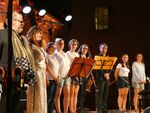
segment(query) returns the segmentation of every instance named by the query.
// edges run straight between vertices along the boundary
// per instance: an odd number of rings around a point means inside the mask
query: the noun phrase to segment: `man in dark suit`
[[[107,107],[107,103],[109,90],[109,77],[111,73],[111,70],[104,70],[100,69],[102,70],[97,70],[96,75],[96,80],[98,91],[98,93],[96,97],[96,104],[98,112],[99,113],[108,113]],[[98,56],[107,57],[108,55],[107,56],[108,45],[105,43],[101,43],[103,44],[100,44],[99,48],[100,52]]]

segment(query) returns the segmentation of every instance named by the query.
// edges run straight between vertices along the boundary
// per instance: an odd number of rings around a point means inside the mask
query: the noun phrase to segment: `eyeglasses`
[[[25,21],[16,19],[16,21],[20,22],[21,24],[25,23],[23,22]]]

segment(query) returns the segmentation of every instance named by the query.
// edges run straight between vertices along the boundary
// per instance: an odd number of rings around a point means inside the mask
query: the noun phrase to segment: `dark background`
[[[73,17],[72,21],[70,23],[66,23],[63,30],[58,33],[57,37],[62,37],[65,41],[66,46],[65,49],[66,52],[68,48],[67,44],[70,39],[75,38],[79,40],[80,44],[80,45],[84,43],[88,44],[90,47],[91,52],[93,57],[94,57],[94,55],[99,53],[99,44],[104,42],[108,43],[109,47],[109,49],[108,53],[112,56],[116,56],[119,58],[123,53],[127,53],[129,56],[130,66],[130,68],[132,63],[135,59],[135,55],[139,52],[143,53],[144,57],[144,61],[146,66],[146,75],[149,76],[150,74],[150,49],[149,51],[150,45],[150,9],[149,4],[150,6],[150,1],[148,0],[143,0],[145,1],[139,0],[48,0],[50,1],[43,0],[43,4],[49,11],[52,14],[57,18],[63,23],[64,22],[63,18],[66,13],[71,13]],[[109,29],[101,31],[96,31],[94,25],[94,11],[96,7],[102,7],[100,6],[105,6],[109,8]],[[117,91],[116,84],[113,84],[110,88],[110,94],[108,104],[110,109],[111,108],[116,108],[117,106]],[[88,98],[91,103],[93,103],[93,99],[89,98]],[[92,93],[90,96],[94,96]],[[131,72],[130,75],[131,77]]]

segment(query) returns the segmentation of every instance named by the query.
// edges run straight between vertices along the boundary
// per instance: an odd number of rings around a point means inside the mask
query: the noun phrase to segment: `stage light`
[[[44,16],[46,14],[46,10],[45,9],[41,9],[39,12],[39,16]]]
[[[24,9],[22,10],[24,14],[27,14],[31,12],[31,7],[30,6],[26,6],[22,8]]]
[[[69,21],[73,18],[72,17],[71,15],[67,15],[65,18],[65,21]]]

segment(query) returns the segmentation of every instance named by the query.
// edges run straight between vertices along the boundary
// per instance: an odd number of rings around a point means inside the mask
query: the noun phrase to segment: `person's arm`
[[[49,73],[52,77],[56,78],[54,77],[54,73],[50,68],[48,63],[49,61],[48,56],[46,56],[46,70],[48,73],[48,77],[49,75]]]
[[[60,79],[59,75],[58,77],[58,74],[56,78],[55,75],[53,71],[48,65],[49,65],[48,62],[49,58],[48,60],[48,56],[46,56],[46,66],[47,64],[46,68],[47,74],[48,72],[47,76],[50,76],[51,75],[54,79],[56,82],[57,83],[59,83]]]
[[[145,69],[145,65],[143,63],[143,74],[141,75],[141,79],[142,83],[146,83],[146,76]]]
[[[136,67],[136,64],[134,62],[132,65],[132,78],[133,80],[132,81],[137,83],[141,82],[140,76]]]
[[[114,75],[116,81],[118,78],[120,69],[116,69]]]
[[[121,65],[120,62],[117,66],[114,74],[115,80],[117,80],[119,75],[120,67],[121,69]]]

